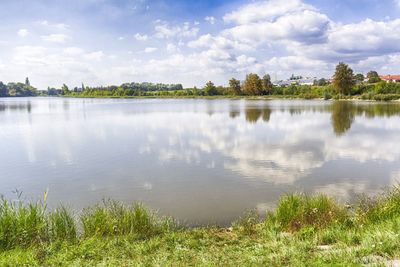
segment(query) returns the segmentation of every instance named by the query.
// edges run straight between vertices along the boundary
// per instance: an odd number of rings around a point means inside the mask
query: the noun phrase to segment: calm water
[[[14,199],[16,189],[23,192],[23,196],[28,199],[36,199],[42,197],[44,190],[49,189],[49,205],[54,206],[60,203],[67,203],[70,207],[78,209],[95,203],[104,198],[111,198],[127,202],[142,201],[152,208],[192,224],[216,223],[225,224],[240,216],[246,209],[257,208],[260,212],[272,207],[281,194],[296,191],[328,193],[343,201],[351,201],[358,193],[377,194],[382,188],[395,184],[400,178],[400,104],[387,104],[311,101],[177,100],[103,100],[81,99],[24,98],[20,99],[0,99],[0,193]]]

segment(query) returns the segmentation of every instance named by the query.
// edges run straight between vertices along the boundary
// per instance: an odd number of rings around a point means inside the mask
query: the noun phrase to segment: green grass
[[[381,266],[395,259],[400,259],[400,189],[396,187],[375,198],[363,197],[351,207],[343,205],[324,195],[309,196],[302,194],[283,195],[274,211],[267,211],[264,220],[254,211],[247,212],[228,228],[210,227],[190,228],[179,226],[173,219],[160,217],[140,204],[126,205],[119,202],[108,200],[78,213],[73,213],[64,207],[51,211],[46,210],[45,201],[31,204],[15,203],[2,199],[0,206],[0,266],[174,266],[351,266]]]

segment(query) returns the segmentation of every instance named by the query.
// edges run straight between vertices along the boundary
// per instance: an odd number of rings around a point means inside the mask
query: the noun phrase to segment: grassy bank
[[[400,101],[400,94],[373,94],[341,96],[334,96],[336,97],[329,96],[325,96],[306,94],[301,94],[299,95],[276,95],[254,96],[247,96],[243,95],[239,96],[227,95],[203,96],[199,95],[180,95],[162,95],[154,96],[156,95],[144,96],[102,96],[80,95],[67,95],[62,97],[75,98],[102,99],[212,99],[225,99],[238,100],[242,99],[249,100],[319,100],[349,100],[382,101],[386,102],[393,101]]]
[[[344,265],[342,266],[370,264],[378,266],[390,263],[400,258],[400,188],[394,188],[380,196],[372,199],[363,197],[353,206],[341,205],[325,195],[308,196],[300,194],[283,196],[274,211],[268,211],[265,219],[260,219],[255,212],[249,212],[235,222],[230,228],[208,227],[192,229],[180,226],[170,218],[160,218],[140,204],[128,206],[112,201],[107,201],[76,214],[63,207],[53,211],[46,211],[46,205],[42,202],[26,204],[11,202],[3,199],[0,205],[0,266],[91,266],[95,265],[128,266],[144,265],[149,266],[189,265],[210,266],[216,265],[241,266],[255,265],[265,266]]]

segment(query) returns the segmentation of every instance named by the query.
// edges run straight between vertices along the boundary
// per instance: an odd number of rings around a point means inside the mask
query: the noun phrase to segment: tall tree
[[[251,73],[246,76],[246,79],[243,85],[243,90],[246,94],[251,95],[261,95],[262,93],[262,82],[258,75],[256,74]]]
[[[213,95],[217,95],[218,93],[217,89],[213,82],[209,81],[204,88],[204,93],[205,91],[206,95],[208,95],[212,96]]]
[[[343,63],[339,63],[336,68],[335,74],[333,80],[333,84],[338,93],[343,94],[349,94],[355,83],[353,72],[353,71],[347,64]]]
[[[64,95],[66,95],[70,93],[70,91],[67,85],[65,84],[64,83],[61,89],[62,91],[63,96]]]
[[[4,97],[8,96],[8,89],[6,85],[2,82],[0,82],[0,97]]]
[[[25,82],[25,84],[26,86],[30,86],[30,82],[28,77],[26,77]]]
[[[269,74],[267,74],[263,76],[262,81],[262,86],[263,94],[272,94],[273,86],[272,81],[271,83],[271,78]]]
[[[365,78],[363,74],[359,73],[354,76],[355,80],[359,82],[363,82]]]
[[[233,78],[229,80],[229,88],[232,93],[236,95],[240,95],[241,93],[241,88],[240,81],[234,78]]]
[[[381,81],[381,79],[379,75],[376,71],[369,71],[367,75],[368,81],[370,83],[376,83]]]

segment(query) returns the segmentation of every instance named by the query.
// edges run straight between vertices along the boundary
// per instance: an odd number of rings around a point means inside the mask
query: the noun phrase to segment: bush
[[[378,94],[373,96],[373,99],[377,101],[389,101],[396,100],[400,99],[400,94]]]
[[[400,187],[398,186],[374,198],[362,197],[361,198],[357,206],[357,219],[363,223],[371,222],[369,223],[377,223],[383,220],[390,219],[400,215]]]
[[[315,227],[317,229],[326,227],[334,223],[344,222],[348,217],[348,213],[346,209],[340,206],[328,197],[323,195],[313,196],[308,196],[301,194],[293,194],[282,197],[279,202],[276,211],[268,214],[266,223],[278,225],[282,230],[292,232],[298,231],[307,226]]]
[[[257,231],[257,226],[260,222],[260,217],[256,210],[251,210],[244,213],[246,214],[233,224],[233,228],[237,231],[243,234],[248,235],[252,235],[256,233]]]
[[[141,204],[137,204],[128,206],[116,201],[106,200],[108,201],[103,201],[102,205],[98,205],[92,208],[85,209],[81,216],[81,220],[83,228],[83,233],[85,237],[100,236],[113,236],[134,234],[138,236],[147,238],[169,230],[175,226],[174,222],[168,219],[158,220],[153,213],[152,213]]]
[[[45,211],[45,206],[38,202],[25,205],[19,202],[15,203],[2,198],[0,204],[0,249],[10,249],[19,246],[26,247],[36,243],[44,242],[48,240],[47,223]]]

